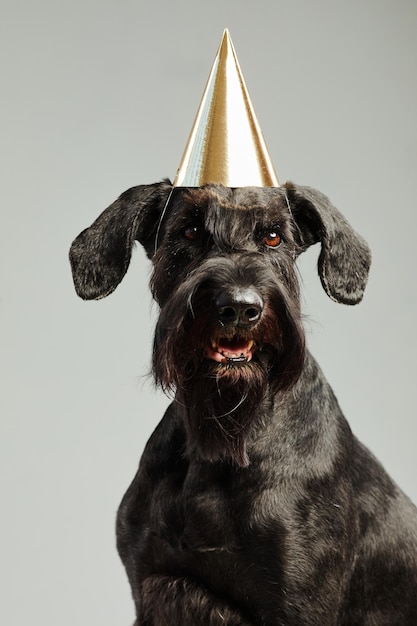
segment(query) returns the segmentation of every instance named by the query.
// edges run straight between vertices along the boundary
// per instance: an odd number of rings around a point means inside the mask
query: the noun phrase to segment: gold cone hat
[[[210,183],[216,183],[231,187],[255,186],[264,187],[279,187],[279,182],[270,157],[243,78],[229,33],[226,29],[212,67],[185,151],[174,181],[174,187],[197,187]]]

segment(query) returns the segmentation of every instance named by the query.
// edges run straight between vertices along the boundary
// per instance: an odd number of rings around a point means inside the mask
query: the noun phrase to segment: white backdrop
[[[327,194],[371,245],[375,259],[364,303],[352,309],[331,303],[321,289],[316,272],[317,246],[301,262],[309,344],[332,384],[355,433],[374,451],[403,489],[417,502],[416,422],[414,413],[416,378],[416,204],[413,187],[417,165],[417,4],[412,0],[293,1],[183,0],[176,2],[121,0],[3,0],[1,7],[1,267],[0,312],[1,398],[1,585],[0,622],[9,626],[108,626],[132,624],[134,612],[128,585],[114,546],[114,521],[117,505],[134,474],[143,447],[167,402],[146,377],[150,360],[152,328],[156,313],[147,290],[149,267],[142,250],[136,252],[126,278],[114,294],[102,302],[84,303],[74,294],[67,255],[71,240],[127,187],[174,176],[224,27],[228,27],[279,177],[314,186]]]

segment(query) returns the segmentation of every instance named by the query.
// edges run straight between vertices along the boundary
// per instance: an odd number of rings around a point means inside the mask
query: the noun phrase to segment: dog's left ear
[[[320,241],[322,247],[318,262],[318,270],[323,287],[330,298],[338,302],[351,305],[359,303],[362,299],[367,280],[371,262],[371,255],[369,247],[363,238],[357,234],[344,217],[330,202],[326,196],[313,188],[287,183],[285,186],[293,216],[299,228],[302,248],[306,249],[311,245]]]
[[[75,288],[78,295],[86,300],[103,298],[112,293],[124,276],[129,266],[133,244],[136,239],[143,245],[149,257],[152,256],[155,236],[161,213],[172,188],[168,181],[154,184],[134,187],[125,192],[97,218],[91,226],[80,233],[71,245],[70,252],[70,260]]]

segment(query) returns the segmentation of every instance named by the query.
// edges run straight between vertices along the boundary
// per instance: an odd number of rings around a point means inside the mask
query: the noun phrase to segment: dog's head
[[[361,301],[370,264],[370,253],[366,244],[323,194],[310,188],[288,184],[282,188],[228,188],[216,185],[187,189],[174,189],[166,182],[154,185],[137,187],[126,192],[73,242],[70,255],[77,294],[86,299],[102,298],[113,291],[127,270],[134,241],[140,241],[153,263],[152,292],[161,309],[155,335],[153,368],[156,380],[166,389],[175,389],[178,402],[185,406],[190,439],[203,457],[212,459],[227,455],[244,466],[247,462],[246,441],[269,389],[279,394],[291,388],[298,379],[304,365],[304,342],[294,261],[300,253],[316,242],[322,242],[318,268],[323,287],[332,299],[349,305]]]

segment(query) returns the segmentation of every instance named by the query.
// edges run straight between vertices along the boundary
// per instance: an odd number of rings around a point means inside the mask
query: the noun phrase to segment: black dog
[[[228,188],[217,185],[186,189],[163,183],[129,189],[75,240],[70,253],[77,294],[87,299],[104,297],[114,290],[127,270],[134,241],[138,239],[153,262],[152,291],[161,309],[155,335],[153,365],[155,379],[166,390],[176,392],[174,400],[147,445],[138,472],[120,506],[117,525],[118,549],[128,574],[136,606],[137,626],[417,626],[417,510],[352,434],[333,393],[313,358],[305,349],[294,260],[302,251],[320,240],[319,274],[326,293],[337,302],[355,304],[362,298],[371,259],[368,247],[324,195],[312,189],[289,184],[280,188]]]

